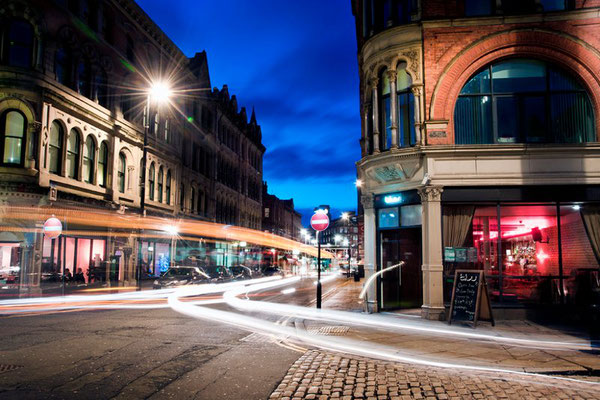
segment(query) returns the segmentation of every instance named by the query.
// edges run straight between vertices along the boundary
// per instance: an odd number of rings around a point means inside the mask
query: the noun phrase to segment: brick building
[[[266,232],[268,232],[298,241],[302,241],[301,234],[302,225],[301,220],[301,214],[295,210],[293,199],[280,199],[276,196],[268,193],[268,186],[266,182],[263,182],[262,190],[263,210],[262,229]]]
[[[141,187],[145,186],[144,207],[147,214],[198,219],[261,229],[262,159],[265,150],[254,111],[249,118],[244,107],[239,109],[235,96],[230,96],[227,87],[211,89],[206,52],[187,58],[133,0],[87,1],[7,0],[0,5],[0,148],[3,156],[0,165],[0,201],[6,206],[78,207],[138,214],[142,209]],[[67,268],[74,272],[81,268],[87,284],[94,280],[90,268],[111,268],[96,277],[114,284],[132,284],[138,275],[137,268],[142,262],[145,273],[156,276],[168,266],[174,256],[170,239],[139,239],[134,235],[111,236],[85,232],[85,228],[70,226],[78,235],[64,235],[52,241],[33,229],[10,232],[4,229],[0,237],[0,279],[20,283],[33,293],[39,293],[45,279],[59,280]],[[151,82],[170,79],[174,93],[169,104],[159,106],[151,102],[146,116]],[[148,152],[144,180],[142,172],[145,125],[147,129]],[[177,95],[177,89],[186,89],[185,95]]]
[[[494,308],[530,308],[555,310],[563,306],[583,310],[599,301],[598,276],[600,252],[600,143],[600,75],[600,24],[597,19],[600,1],[508,0],[385,0],[381,1],[353,0],[360,76],[360,109],[362,121],[361,158],[357,163],[358,177],[363,181],[361,203],[364,215],[364,260],[367,274],[404,260],[401,281],[397,271],[386,273],[370,294],[377,309],[421,306],[423,318],[442,319],[448,307],[455,269],[476,269],[485,271]]]

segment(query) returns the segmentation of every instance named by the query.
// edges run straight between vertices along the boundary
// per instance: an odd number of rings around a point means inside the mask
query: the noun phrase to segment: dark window
[[[397,69],[396,87],[397,91],[398,113],[398,129],[399,139],[398,143],[400,147],[406,147],[415,145],[416,139],[414,120],[414,96],[411,89],[412,83],[412,79],[405,69],[406,65],[404,64],[400,64]]]
[[[180,185],[180,195],[179,204],[182,211],[184,210],[185,206],[185,187],[182,183],[182,185]]]
[[[14,110],[8,110],[3,114],[2,121],[3,130],[2,149],[2,163],[5,165],[13,165],[22,166],[24,157],[26,131],[27,121],[25,117],[20,111]]]
[[[78,65],[77,72],[77,89],[78,93],[88,98],[91,98],[91,68],[90,63],[86,60],[81,59]]]
[[[82,172],[83,178],[85,182],[93,184],[94,174],[95,145],[93,138],[89,134],[85,143],[83,157],[83,168]]]
[[[99,149],[98,166],[98,175],[97,177],[99,186],[106,187],[107,181],[107,175],[108,169],[107,171],[108,161],[108,148],[106,143],[102,142]]]
[[[64,132],[62,126],[56,121],[54,121],[51,126],[49,141],[49,147],[48,152],[49,160],[48,167],[50,173],[59,174],[61,173],[62,156],[63,140]]]
[[[387,71],[385,69],[380,72],[379,77],[379,120],[380,148],[382,150],[386,150],[391,148],[392,137],[391,122],[391,111],[390,88],[390,84]]]
[[[158,177],[158,196],[157,200],[158,202],[162,202],[163,198],[163,186],[164,176],[164,172],[162,167],[159,168]]]
[[[171,204],[171,174],[170,170],[168,170],[166,176],[166,182],[165,186],[166,188],[165,190],[166,204],[169,205]]]
[[[70,132],[67,143],[67,155],[66,162],[67,176],[70,178],[77,179],[78,177],[79,158],[80,136],[77,130],[73,129]]]
[[[3,61],[8,65],[27,68],[32,66],[33,62],[34,35],[33,28],[29,23],[23,20],[12,20],[5,29],[3,44]]]
[[[120,152],[119,156],[118,177],[118,188],[119,192],[124,193],[125,191],[126,169],[126,158],[124,154]]]
[[[152,163],[149,169],[148,180],[149,180],[148,191],[148,195],[150,200],[154,200],[155,180],[155,168],[154,163]]]
[[[109,108],[109,101],[107,81],[107,74],[103,71],[98,71],[95,76],[94,88],[95,92],[95,101],[100,105],[106,108]]]
[[[70,50],[65,49],[64,47],[60,47],[56,52],[55,57],[55,72],[57,81],[61,84],[67,86],[72,87],[72,58]]]
[[[134,61],[134,43],[132,38],[128,35],[126,38],[126,55],[129,61],[133,62]]]
[[[514,59],[490,65],[472,77],[462,89],[455,107],[454,116],[456,144],[525,143],[581,143],[595,141],[593,112],[590,100],[584,88],[571,76],[561,69],[541,61],[524,59]]]

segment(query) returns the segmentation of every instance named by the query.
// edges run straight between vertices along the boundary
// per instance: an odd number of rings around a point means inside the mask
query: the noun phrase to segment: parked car
[[[237,265],[229,268],[230,271],[232,275],[232,279],[235,280],[241,280],[252,279],[252,270],[249,268],[243,265]]]
[[[203,266],[202,269],[209,277],[209,281],[212,283],[221,283],[231,281],[233,277],[230,271],[224,266],[209,265],[207,266]]]
[[[210,276],[199,267],[183,266],[176,266],[170,268],[162,275],[154,281],[153,286],[154,289],[160,289],[168,287],[193,284],[206,283],[210,280]]]

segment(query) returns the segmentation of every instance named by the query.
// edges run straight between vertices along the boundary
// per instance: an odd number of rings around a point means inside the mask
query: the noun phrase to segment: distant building
[[[323,238],[322,244],[327,244],[333,247],[337,256],[345,263],[348,258],[348,252],[351,256],[351,263],[356,263],[357,261],[359,246],[359,235],[358,218],[355,212],[347,212],[347,218],[341,217],[331,220],[329,227],[324,231],[322,232]]]
[[[297,241],[301,241],[301,231],[302,227],[301,218],[301,214],[294,209],[294,204],[293,199],[280,199],[276,196],[268,193],[268,186],[266,182],[263,182],[262,198],[263,202],[263,211],[262,228],[265,232],[269,232],[277,235],[286,237]]]
[[[369,296],[378,311],[406,307],[421,307],[423,318],[442,319],[447,314],[456,269],[475,269],[485,272],[493,307],[498,311],[521,309],[523,314],[543,309],[553,316],[571,313],[556,311],[565,308],[584,311],[599,303],[600,221],[600,32],[599,1],[428,0],[412,1],[389,0],[351,0],[355,17],[360,81],[360,109],[362,125],[361,158],[357,163],[364,213],[364,261],[367,275],[404,261],[400,278],[398,269],[386,273],[380,284],[372,286]]]

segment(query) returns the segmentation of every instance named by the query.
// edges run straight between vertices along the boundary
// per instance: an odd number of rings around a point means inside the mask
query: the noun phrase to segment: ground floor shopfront
[[[447,187],[431,186],[409,191],[378,194],[371,199],[372,208],[365,207],[365,255],[375,261],[371,267],[372,272],[404,261],[403,267],[385,273],[379,278],[372,298],[372,307],[382,310],[421,306],[423,316],[429,318],[442,318],[450,301],[455,269],[483,270],[485,274],[493,306],[497,309],[518,309],[535,310],[568,307],[579,310],[588,310],[600,304],[600,188],[596,186],[566,186],[472,187]]]

